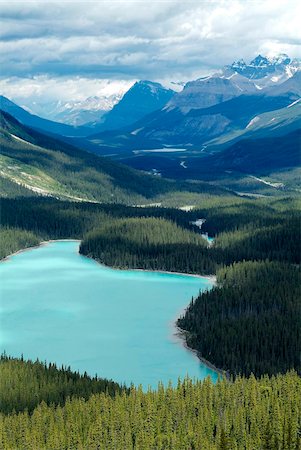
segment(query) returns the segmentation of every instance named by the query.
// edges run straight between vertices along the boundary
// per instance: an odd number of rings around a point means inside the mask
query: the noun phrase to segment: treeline
[[[257,262],[248,261],[235,264],[220,270],[217,275],[217,286],[207,292],[202,293],[197,299],[193,300],[183,316],[178,321],[178,326],[186,331],[186,338],[188,346],[197,350],[201,356],[217,366],[234,374],[242,373],[248,375],[252,373],[256,375],[282,373],[294,367],[301,375],[301,360],[300,355],[301,339],[301,273],[298,267],[282,263],[265,261]]]
[[[112,381],[95,377],[92,378],[86,374],[81,375],[67,367],[58,368],[55,364],[48,364],[38,361],[24,361],[23,359],[11,358],[3,354],[0,360],[0,394],[1,400],[0,407],[0,411],[5,414],[16,412],[26,411],[31,414],[36,407],[42,402],[48,405],[64,405],[67,399],[78,398],[88,399],[92,394],[104,392],[110,396],[114,396],[123,392],[129,392],[128,388],[126,388]]]
[[[115,218],[156,217],[171,220],[184,228],[193,229],[190,223],[191,218],[187,213],[178,209],[171,208],[149,207],[133,207],[116,204],[102,204],[83,202],[79,202],[59,201],[55,199],[35,197],[37,198],[25,198],[19,199],[1,198],[1,225],[7,227],[15,227],[48,237],[55,238],[81,238],[85,233],[102,224],[104,220],[108,220],[112,223]]]
[[[201,218],[207,219],[201,228],[210,235],[216,235],[224,232],[235,231],[243,227],[253,226],[254,228],[269,227],[283,222],[288,217],[292,215],[300,217],[301,203],[300,197],[283,197],[251,199],[241,198],[231,196],[227,197],[221,196],[217,197],[213,196],[211,201],[211,197],[205,197],[199,207],[190,212],[191,215],[197,215]]]
[[[37,245],[38,245],[41,240],[38,236],[29,231],[19,229],[15,228],[7,228],[3,227],[5,228],[0,228],[0,260],[11,254],[19,250]]]
[[[291,213],[280,217],[278,223],[268,225],[264,224],[260,226],[255,223],[240,227],[234,231],[221,232],[216,238],[215,243],[215,252],[218,253],[217,259],[227,265],[236,261],[251,260],[260,260],[265,259],[290,262],[294,264],[300,264],[301,256],[301,230],[300,213]]]
[[[107,265],[119,268],[140,268],[152,270],[178,271],[189,273],[213,273],[215,269],[215,263],[209,256],[206,241],[199,234],[186,230],[174,223],[165,219],[155,218],[143,218],[135,219],[119,219],[108,223],[85,235],[80,245],[80,253],[93,258]]]
[[[247,260],[258,261],[267,259],[299,264],[301,256],[301,245],[300,220],[296,213],[281,218],[280,224],[265,225],[260,227],[250,225],[239,228],[235,231],[227,231],[218,235],[213,246],[209,247],[206,242],[199,234],[180,227],[177,223],[170,220],[154,218],[124,219],[109,220],[98,226],[92,231],[84,235],[80,248],[81,253],[112,267],[123,268],[138,268],[164,270],[201,274],[211,274],[223,266],[234,262]]]
[[[43,401],[31,413],[27,411],[17,414],[13,413],[9,415],[0,414],[0,446],[4,449],[37,449],[41,450],[84,449],[94,450],[99,449],[131,450],[135,449],[162,450],[240,450],[244,449],[281,450],[299,450],[301,445],[300,423],[301,419],[301,379],[294,371],[285,375],[265,376],[256,380],[254,376],[247,378],[236,377],[235,381],[220,380],[214,385],[208,378],[202,382],[187,379],[173,388],[159,385],[157,390],[143,393],[141,389],[132,387],[129,393],[123,392],[112,397],[105,393],[93,395],[87,400],[80,398],[68,399],[64,406],[47,405]]]

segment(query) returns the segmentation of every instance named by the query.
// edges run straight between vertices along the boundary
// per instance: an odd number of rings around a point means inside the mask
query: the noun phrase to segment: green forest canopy
[[[23,449],[55,450],[59,449],[120,450],[144,449],[153,450],[189,450],[193,449],[216,450],[240,450],[244,449],[281,450],[299,450],[301,443],[300,427],[301,415],[301,379],[294,371],[283,375],[245,378],[237,377],[234,381],[220,380],[214,385],[209,378],[201,382],[187,379],[181,382],[175,387],[159,385],[157,390],[143,393],[141,388],[131,387],[130,392],[115,392],[113,396],[103,392],[95,394],[95,381],[74,374],[71,388],[85,389],[86,394],[83,399],[77,395],[64,403],[47,405],[44,400],[31,411],[7,414],[0,413],[0,438],[1,446],[4,450]],[[57,370],[52,367],[46,368],[22,361],[1,361],[0,370],[7,371],[6,365],[14,365],[14,377],[11,383],[6,383],[6,397],[19,398],[13,383],[17,380],[22,400],[26,399],[30,406],[34,403],[35,392],[31,388],[38,383],[42,388],[50,385],[48,380],[60,379],[65,375],[67,380],[72,378],[72,374]],[[29,373],[31,382],[28,386],[22,376]],[[54,399],[58,393],[58,386],[53,386],[52,395]],[[65,381],[61,390],[67,389]],[[42,389],[37,391],[40,396]]]

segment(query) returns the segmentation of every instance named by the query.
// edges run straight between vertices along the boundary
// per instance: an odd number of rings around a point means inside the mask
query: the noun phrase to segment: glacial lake
[[[200,362],[194,353],[185,348],[181,339],[176,335],[175,320],[198,292],[211,287],[213,283],[208,279],[181,275],[139,271],[121,271],[105,267],[78,253],[79,241],[56,241],[16,254],[0,264],[0,349],[9,355],[41,360],[69,366],[74,370],[111,379],[115,381],[155,388],[160,380],[165,384],[170,380],[174,383],[187,375],[201,379],[210,375],[214,382],[218,377],[217,373]]]

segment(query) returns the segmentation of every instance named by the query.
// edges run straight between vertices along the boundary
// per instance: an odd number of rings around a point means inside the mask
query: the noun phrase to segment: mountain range
[[[139,81],[132,86],[118,102],[116,98],[111,99],[111,103],[98,97],[90,97],[84,102],[70,102],[64,103],[60,102],[53,105],[48,105],[49,111],[49,119],[42,118],[17,105],[6,97],[0,95],[0,109],[11,114],[23,123],[34,128],[43,130],[43,131],[70,137],[86,136],[97,131],[108,130],[120,128],[133,123],[150,113],[163,107],[172,97],[176,93],[173,90],[164,88],[161,84],[149,81]]]
[[[301,67],[300,60],[290,58],[285,54],[280,54],[271,58],[270,58],[259,55],[249,63],[245,63],[243,58],[229,66],[225,66],[224,72],[237,73],[251,80],[259,80],[257,86],[262,87],[274,82],[284,81],[294,75]]]
[[[173,147],[183,149],[189,152],[200,153],[212,151],[212,140],[227,135],[229,142],[231,134],[241,136],[246,133],[250,134],[254,129],[253,125],[259,120],[258,116],[267,112],[278,111],[275,116],[279,116],[279,110],[299,101],[301,93],[301,72],[299,71],[281,84],[276,84],[265,89],[240,91],[234,82],[213,76],[209,79],[202,79],[186,85],[182,92],[175,94],[169,102],[162,108],[144,117],[130,126],[111,132],[96,133],[87,138],[80,144],[89,150],[102,154],[117,154],[117,157],[128,157],[130,153],[134,156],[133,152],[156,149],[161,149]],[[299,108],[293,108],[290,113],[293,122],[295,117],[295,127],[300,126]],[[270,127],[266,126],[265,130],[269,133]],[[276,120],[273,115],[270,120]],[[215,145],[215,151],[219,149]]]
[[[83,127],[76,127],[46,119],[33,114],[22,108],[7,98],[2,95],[0,97],[0,109],[5,112],[11,115],[25,125],[29,126],[36,129],[47,133],[73,137],[84,136],[88,135],[92,131]]]
[[[204,179],[206,172],[210,173],[235,170],[245,173],[249,166],[255,174],[266,173],[267,169],[276,170],[299,166],[298,151],[300,147],[301,111],[301,65],[299,59],[291,60],[286,54],[270,59],[259,55],[248,64],[241,60],[225,67],[215,74],[186,83],[180,92],[165,88],[161,84],[146,80],[135,83],[112,109],[101,115],[92,123],[77,127],[51,121],[32,114],[2,96],[1,101],[1,109],[14,117],[22,124],[40,133],[45,133],[57,141],[64,142],[67,147],[78,148],[117,160],[135,168],[173,178],[183,178]],[[275,152],[275,162],[269,163],[269,158],[273,158],[273,148]],[[257,148],[262,152],[266,154],[258,155]],[[95,98],[95,106],[99,101]],[[97,107],[93,113],[97,114]]]
[[[60,101],[45,105],[44,112],[51,120],[58,122],[65,123],[72,126],[92,126],[96,123],[100,122],[103,115],[109,111],[121,100],[123,95],[119,92],[118,93],[105,97],[91,96],[81,101],[76,100],[64,102]]]

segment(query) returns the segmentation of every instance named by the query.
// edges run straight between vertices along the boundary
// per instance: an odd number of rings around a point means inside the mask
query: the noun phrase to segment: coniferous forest
[[[129,391],[122,390],[115,385],[75,374],[65,369],[58,369],[53,366],[47,367],[38,362],[34,363],[5,359],[0,364],[1,375],[13,374],[13,382],[0,387],[6,401],[0,407],[0,445],[4,450],[19,449],[75,449],[128,450],[132,449],[163,450],[189,450],[193,449],[232,450],[252,449],[272,450],[276,449],[299,450],[301,445],[300,424],[301,378],[292,370],[284,375],[242,378],[238,376],[234,380],[220,379],[215,385],[208,379],[201,381],[186,379],[173,388],[160,386],[154,391],[143,392],[141,388],[132,386]],[[17,410],[7,414],[7,399],[10,405],[17,405]],[[42,401],[32,412],[32,406],[37,399]],[[62,403],[68,391],[71,396]]]
[[[187,332],[186,337],[187,344],[198,351],[201,356],[223,369],[233,374],[257,375],[281,373],[294,368],[301,374],[300,350],[301,346],[301,275],[299,267],[291,266],[285,263],[266,261],[248,261],[237,263],[219,270],[217,274],[217,285],[210,291],[202,293],[197,299],[193,300],[183,316],[178,321],[178,326]]]

